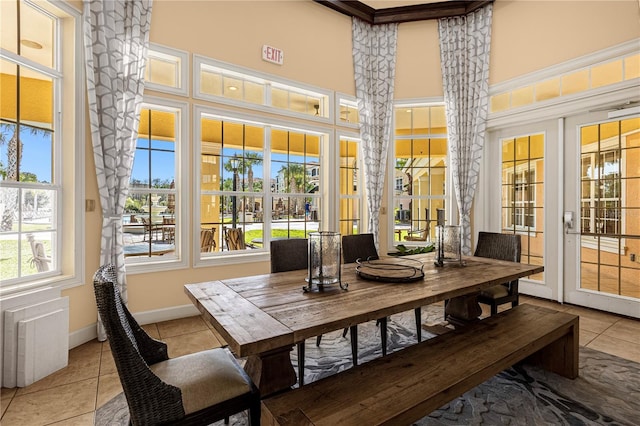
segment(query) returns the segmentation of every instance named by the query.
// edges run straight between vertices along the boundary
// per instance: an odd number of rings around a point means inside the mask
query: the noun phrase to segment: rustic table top
[[[361,279],[356,273],[355,264],[342,265],[342,283],[349,283],[346,292],[336,285],[321,292],[303,292],[307,270],[301,270],[190,284],[185,285],[185,292],[200,311],[212,324],[238,356],[253,355],[292,345],[305,339],[325,333],[441,301],[476,292],[489,287],[541,272],[544,266],[509,262],[477,257],[464,257],[465,266],[447,264],[443,267],[434,266],[434,253],[410,256],[424,263],[424,279],[407,283],[388,283]]]

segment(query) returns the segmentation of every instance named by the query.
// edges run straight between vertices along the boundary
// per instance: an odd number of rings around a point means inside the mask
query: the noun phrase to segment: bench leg
[[[415,315],[416,329],[417,339],[418,343],[421,342],[421,308],[419,307],[415,309]]]
[[[579,323],[577,318],[573,325],[569,328],[568,332],[535,353],[526,359],[527,363],[538,365],[547,370],[568,378],[573,379],[577,378],[579,374]]]

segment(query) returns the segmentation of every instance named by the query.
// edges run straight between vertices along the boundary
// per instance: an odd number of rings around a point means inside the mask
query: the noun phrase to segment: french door
[[[640,116],[630,116],[610,119],[605,111],[567,118],[565,123],[564,212],[565,229],[564,234],[564,300],[570,303],[640,318]]]
[[[519,288],[522,293],[559,301],[562,259],[557,253],[562,252],[562,225],[558,220],[561,202],[560,169],[561,148],[558,142],[558,120],[549,120],[540,123],[514,126],[490,132],[485,152],[484,167],[488,172],[481,180],[480,197],[476,198],[476,214],[474,221],[476,229],[521,235],[523,263],[544,265],[545,269],[543,273],[520,280]]]

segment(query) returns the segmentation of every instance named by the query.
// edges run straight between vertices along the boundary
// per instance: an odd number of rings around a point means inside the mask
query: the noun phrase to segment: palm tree
[[[294,194],[304,190],[305,178],[306,171],[304,166],[300,164],[295,164],[291,163],[282,167],[280,171],[283,175],[286,186],[286,192]],[[293,211],[297,212],[299,209],[297,196],[294,200]]]

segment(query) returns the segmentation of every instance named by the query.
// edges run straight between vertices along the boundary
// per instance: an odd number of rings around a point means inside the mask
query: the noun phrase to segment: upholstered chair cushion
[[[227,349],[217,348],[159,362],[149,367],[165,383],[178,387],[182,393],[182,398],[185,414],[189,414],[246,393],[250,391],[250,385],[245,381],[237,364],[233,362],[231,353]]]
[[[509,294],[508,288],[502,285],[498,285],[481,291],[480,294],[485,297],[490,298],[497,299],[499,298],[508,296]]]

